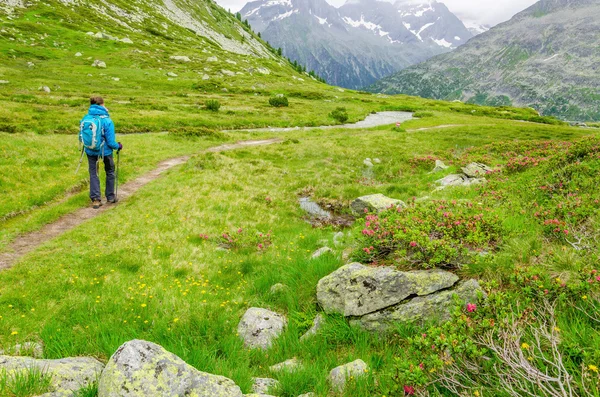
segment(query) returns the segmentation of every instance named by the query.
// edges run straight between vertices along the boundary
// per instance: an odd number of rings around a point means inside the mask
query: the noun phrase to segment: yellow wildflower
[[[592,364],[588,365],[588,369],[591,371],[598,373],[598,367],[594,365],[590,365]]]
[[[529,349],[530,347],[531,346],[526,343],[522,343],[521,348],[525,350]]]

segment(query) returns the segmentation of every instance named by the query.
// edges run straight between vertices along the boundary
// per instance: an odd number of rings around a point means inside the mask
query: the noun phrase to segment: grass
[[[0,395],[7,397],[26,397],[44,394],[50,390],[51,386],[51,376],[48,375],[36,369],[31,369],[24,371],[14,371],[10,372],[3,369],[0,372]]]
[[[392,366],[402,344],[352,328],[341,318],[329,317],[323,334],[304,344],[297,339],[309,326],[316,309],[315,288],[317,281],[341,265],[339,253],[310,261],[310,254],[326,240],[331,244],[333,229],[315,229],[305,222],[296,201],[299,193],[309,188],[315,197],[344,202],[364,194],[379,192],[405,200],[426,195],[436,198],[477,198],[480,191],[457,189],[433,194],[431,182],[439,177],[411,167],[411,158],[433,154],[451,156],[471,147],[519,137],[523,141],[540,138],[561,140],[579,138],[586,130],[560,126],[529,124],[495,119],[439,113],[432,117],[405,123],[413,128],[431,125],[431,119],[469,125],[421,132],[392,132],[391,127],[362,131],[340,129],[285,133],[291,144],[243,149],[230,152],[197,154],[184,166],[149,184],[120,206],[40,247],[12,269],[0,274],[2,318],[0,322],[1,345],[38,338],[44,341],[47,358],[89,354],[105,360],[124,342],[137,337],[158,343],[201,370],[231,377],[248,393],[253,376],[276,376],[282,383],[280,396],[294,396],[301,392],[315,391],[320,396],[331,392],[325,376],[332,367],[361,357],[375,370],[352,385],[345,395],[373,395],[374,379]],[[248,351],[236,335],[235,328],[246,307],[267,307],[287,315],[291,322],[284,334],[268,352]],[[526,238],[509,238],[495,260],[466,267],[460,273],[490,281],[513,270],[516,263],[531,260],[533,251],[540,250],[539,229]],[[264,251],[248,245],[229,251],[216,250],[221,234],[239,229],[251,240],[255,233],[272,231],[273,245]],[[294,374],[280,375],[269,373],[268,366],[295,356],[311,365]],[[511,237],[531,226],[531,218],[505,211],[505,223]],[[383,162],[375,167],[375,183],[367,183],[362,176],[363,158],[380,158]],[[132,153],[135,139],[176,139],[168,135],[151,136],[127,135]],[[280,281],[291,288],[272,296],[269,288]],[[211,142],[193,141],[200,148]],[[209,235],[208,240],[197,237],[201,234]],[[46,137],[62,141],[63,136]]]

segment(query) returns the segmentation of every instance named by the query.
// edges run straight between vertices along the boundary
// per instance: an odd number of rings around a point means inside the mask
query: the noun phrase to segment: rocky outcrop
[[[357,377],[364,376],[368,369],[368,365],[363,361],[359,359],[354,361],[337,367],[330,371],[329,378],[328,378],[333,388],[339,391],[343,390],[349,378],[352,377],[356,378]]]
[[[449,319],[455,303],[454,296],[466,303],[474,303],[483,292],[475,279],[461,282],[455,274],[441,270],[429,270],[402,272],[392,267],[368,267],[358,263],[352,263],[342,267],[320,280],[317,286],[317,300],[326,313],[339,313],[351,318],[352,323],[360,325],[366,329],[374,331],[385,331],[398,322],[410,322],[443,321]]]
[[[124,344],[113,354],[106,366],[99,380],[98,397],[134,397],[157,396],[186,396],[209,397],[242,397],[242,391],[231,379],[198,371],[173,354],[153,343],[141,340],[134,340]]]
[[[384,332],[388,330],[396,323],[408,322],[415,323],[424,323],[428,321],[448,321],[451,317],[451,310],[455,305],[454,296],[456,296],[462,301],[466,303],[476,302],[480,294],[484,296],[484,293],[476,280],[471,279],[460,283],[453,289],[441,291],[430,295],[413,298],[407,301],[378,312],[371,313],[351,322],[371,331]]]
[[[371,195],[363,196],[356,199],[351,203],[351,208],[353,212],[357,215],[364,215],[366,209],[369,212],[380,212],[391,208],[406,207],[406,205],[403,201],[395,199],[389,198],[382,194],[373,194]]]
[[[407,272],[402,272],[390,267],[368,267],[358,263],[352,263],[342,267],[320,280],[317,286],[317,298],[326,313],[340,313],[346,316],[362,316],[399,303],[412,295],[422,296],[451,287],[458,281],[458,277],[451,273],[439,270],[431,270]]]
[[[104,365],[94,358],[88,357],[82,357],[66,358],[54,360],[48,360],[36,359],[28,357],[22,357],[0,356],[0,371],[5,371],[10,374],[20,373],[34,369],[41,373],[47,374],[51,379],[50,389],[49,392],[54,396],[71,396],[75,392],[95,382],[102,372]]]
[[[285,317],[269,310],[260,308],[249,308],[243,316],[237,328],[239,336],[241,337],[247,347],[252,348],[268,349],[276,338],[282,333],[287,323],[287,321]]]
[[[484,164],[475,162],[473,162],[462,168],[461,169],[468,178],[476,178],[484,176],[488,173],[493,171],[491,168]]]

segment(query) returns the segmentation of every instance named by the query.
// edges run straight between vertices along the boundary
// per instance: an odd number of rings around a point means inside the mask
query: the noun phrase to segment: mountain
[[[503,23],[496,26],[448,54],[439,55],[423,63],[403,70],[368,87],[371,92],[400,93],[440,99],[461,100],[479,104],[530,106],[545,114],[571,120],[600,120],[600,80],[598,76],[600,69],[600,3],[596,0],[542,0]]]
[[[261,33],[263,38],[276,47],[282,48],[284,55],[315,71],[330,83],[349,88],[358,88],[366,86],[401,69],[447,51],[468,41],[473,35],[446,6],[435,1],[426,1],[421,4],[412,4],[402,0],[395,4],[376,0],[350,0],[338,10],[323,0],[259,0],[248,3],[240,12],[243,19],[247,19],[254,30]]]

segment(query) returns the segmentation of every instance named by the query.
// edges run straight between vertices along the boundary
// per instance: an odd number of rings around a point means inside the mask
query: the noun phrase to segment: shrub
[[[221,106],[220,102],[217,100],[207,100],[205,103],[205,107],[206,109],[211,111],[218,112]]]
[[[416,112],[412,115],[416,118],[425,118],[432,117],[434,116],[433,112],[425,111],[419,111],[417,112]]]
[[[345,107],[338,107],[329,114],[329,116],[337,121],[341,124],[345,123],[348,119],[348,115]]]
[[[271,97],[269,100],[269,104],[274,107],[288,107],[289,105],[288,99],[284,95],[280,94],[279,95]]]
[[[424,268],[429,268],[437,266],[455,267],[472,259],[476,252],[493,250],[499,243],[501,238],[501,222],[498,216],[489,209],[474,208],[472,204],[440,201],[435,201],[424,204],[417,205],[404,209],[391,209],[378,214],[368,214],[357,230],[359,249],[355,259],[369,263],[392,260],[397,263]]]

